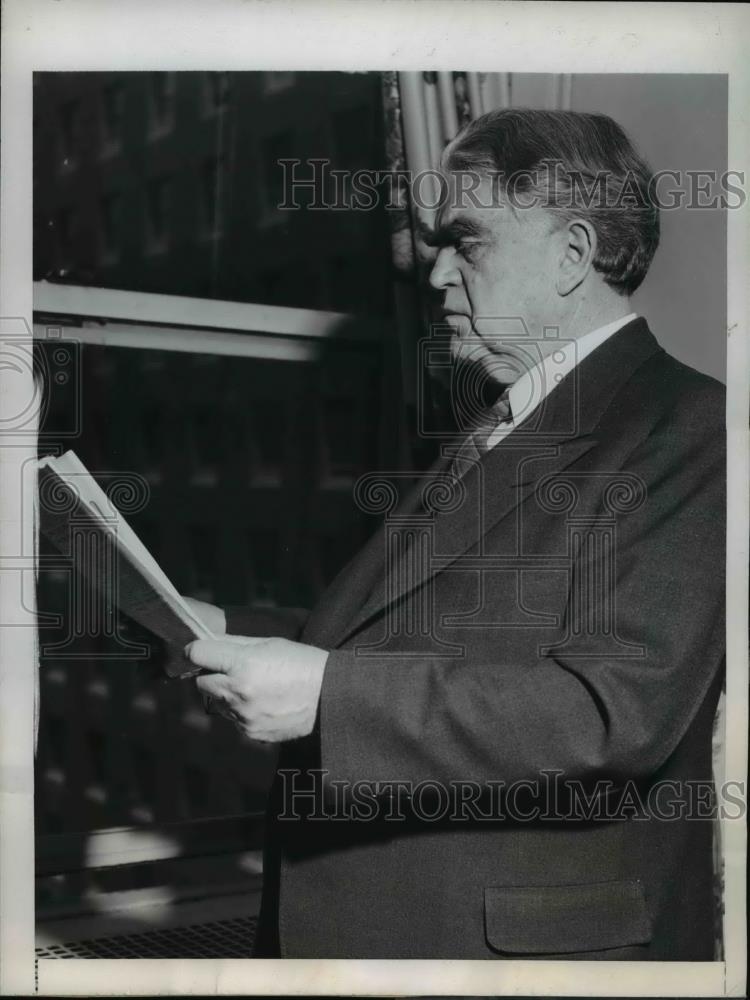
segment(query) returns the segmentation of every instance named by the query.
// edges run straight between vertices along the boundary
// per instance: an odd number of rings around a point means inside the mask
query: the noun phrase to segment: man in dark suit
[[[359,501],[385,510],[385,525],[335,581],[313,613],[201,609],[214,630],[230,635],[189,645],[186,655],[208,671],[196,681],[203,694],[253,738],[283,743],[271,802],[258,954],[291,957],[394,958],[545,958],[711,960],[713,955],[711,780],[711,731],[721,685],[724,642],[724,407],[722,386],[668,356],[629,305],[658,245],[658,213],[649,196],[649,171],[617,124],[603,116],[556,112],[493,112],[466,127],[445,151],[442,164],[448,192],[429,240],[436,253],[430,278],[449,334],[458,432],[434,467],[403,497],[372,478],[360,484]]]

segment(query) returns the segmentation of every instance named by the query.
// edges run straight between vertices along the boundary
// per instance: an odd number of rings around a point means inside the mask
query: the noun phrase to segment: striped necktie
[[[513,418],[509,397],[509,392],[507,388],[493,405],[482,411],[476,423],[462,443],[453,460],[450,472],[459,478],[465,475],[471,465],[476,464],[489,449],[488,440],[501,424],[511,422]]]

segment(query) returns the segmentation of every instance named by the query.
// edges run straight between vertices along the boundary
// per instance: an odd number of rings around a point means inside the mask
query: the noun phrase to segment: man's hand
[[[224,610],[207,602],[192,598],[186,597],[182,598],[188,605],[195,616],[216,636],[222,636],[226,634],[226,616]]]
[[[238,636],[227,636],[220,640],[197,640],[186,646],[185,655],[195,664],[210,672],[195,679],[198,690],[213,703],[215,711],[234,722],[243,733],[253,739],[268,742],[279,742],[309,735],[314,726],[326,662],[328,654],[319,648],[279,638],[253,638]]]

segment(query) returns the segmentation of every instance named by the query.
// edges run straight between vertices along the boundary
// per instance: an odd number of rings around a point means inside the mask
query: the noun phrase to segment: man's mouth
[[[441,312],[441,317],[442,321],[453,327],[464,329],[470,326],[470,319],[465,313],[443,309]]]

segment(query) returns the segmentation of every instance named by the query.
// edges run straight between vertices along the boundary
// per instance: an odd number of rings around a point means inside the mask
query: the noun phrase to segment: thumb
[[[224,673],[230,672],[241,658],[242,651],[251,647],[263,645],[268,639],[237,636],[226,636],[221,639],[204,639],[194,640],[185,647],[185,655],[195,665],[212,671]]]

